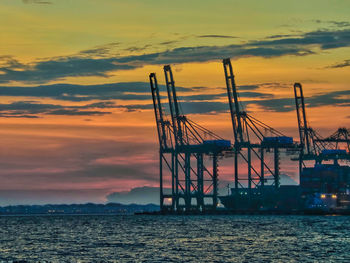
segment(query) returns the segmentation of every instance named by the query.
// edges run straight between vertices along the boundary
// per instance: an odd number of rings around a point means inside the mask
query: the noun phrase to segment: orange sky
[[[290,136],[298,138],[292,88],[294,82],[302,82],[307,103],[307,114],[310,125],[326,136],[340,127],[350,127],[350,56],[350,18],[348,1],[338,0],[330,6],[329,1],[295,1],[288,3],[275,0],[264,4],[257,0],[243,2],[223,0],[222,5],[211,1],[180,1],[164,3],[158,0],[125,2],[106,0],[49,1],[45,4],[38,1],[4,0],[0,3],[0,31],[2,38],[0,45],[0,119],[2,143],[0,154],[0,204],[35,202],[104,202],[107,194],[143,186],[157,186],[157,139],[148,81],[148,73],[156,72],[160,83],[164,85],[163,65],[171,63],[183,110],[193,120],[226,138],[233,140],[232,130],[228,109],[223,68],[221,59],[231,57],[238,87],[247,110],[258,119]],[[231,179],[228,160],[221,178],[222,186]],[[9,191],[23,194],[20,198],[13,201]],[[68,191],[67,198],[62,198],[62,191]],[[293,171],[290,176],[297,178]]]

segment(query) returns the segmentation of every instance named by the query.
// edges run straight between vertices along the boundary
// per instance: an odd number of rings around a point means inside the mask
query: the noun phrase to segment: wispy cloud
[[[276,39],[255,40],[242,44],[236,44],[221,46],[206,46],[184,47],[177,48],[160,52],[138,55],[120,56],[114,55],[103,57],[96,57],[95,54],[102,50],[97,49],[89,52],[85,51],[75,55],[56,57],[41,60],[26,64],[21,63],[12,57],[2,57],[0,60],[0,83],[6,83],[14,81],[29,83],[45,83],[54,80],[58,80],[70,77],[92,76],[109,77],[112,71],[133,69],[148,65],[154,65],[174,63],[203,62],[211,61],[226,57],[231,57],[235,59],[246,57],[262,57],[266,58],[290,55],[297,56],[304,56],[316,53],[320,51],[350,46],[350,28],[345,30],[327,31],[314,31],[305,33],[295,36],[289,36]]]
[[[5,118],[39,118],[41,114],[52,115],[80,116],[98,116],[112,113],[101,110],[108,108],[116,108],[113,102],[104,102],[89,104],[81,106],[64,106],[56,104],[50,104],[42,103],[34,101],[18,101],[13,103],[5,104],[0,104],[0,117]]]
[[[348,60],[345,60],[342,62],[331,65],[326,67],[327,68],[340,68],[349,67],[350,65],[350,59],[346,59]]]
[[[289,112],[295,110],[294,103],[294,98],[290,97],[288,98],[275,98],[269,94],[262,95],[253,93],[253,97],[241,92],[240,95],[242,99],[244,94],[246,98],[254,98],[240,102],[245,108],[249,108],[249,106],[256,105],[261,107],[264,111],[279,112]],[[213,96],[213,100],[196,101],[187,101],[186,98],[181,100],[181,108],[185,114],[212,114],[230,111],[226,101],[215,101],[217,98]],[[349,99],[345,96],[350,96],[350,90],[343,91],[335,91],[306,98],[308,108],[309,107],[331,106],[342,107],[350,107]],[[130,104],[128,105],[120,105],[118,106],[124,108],[130,111],[134,111],[152,109],[154,105],[150,104]],[[259,99],[254,99],[255,94]],[[205,99],[209,99],[206,96]]]
[[[48,98],[65,101],[73,101],[77,102],[81,101],[100,100],[147,100],[151,98],[149,84],[148,82],[119,82],[121,83],[116,83],[93,85],[62,84],[42,85],[29,87],[21,86],[0,86],[0,96],[24,97],[39,98]],[[191,88],[176,87],[179,92],[193,91]],[[161,89],[165,90],[164,85],[158,85]]]
[[[196,37],[201,38],[228,38],[230,39],[235,38],[239,38],[235,36],[226,35],[210,34],[206,35],[200,35]]]
[[[346,21],[342,21],[328,20],[312,20],[315,22],[319,24],[328,24],[332,25],[336,27],[342,28],[346,27],[350,27],[350,22]]]
[[[23,3],[28,4],[53,4],[53,2],[51,1],[35,0],[22,0]]]
[[[118,83],[94,85],[56,84],[52,85],[28,87],[12,87],[0,86],[0,94],[4,96],[17,97],[21,98],[26,97],[32,99],[32,101],[19,101],[8,104],[0,104],[0,117],[10,117],[19,118],[20,116],[28,118],[32,118],[45,115],[61,115],[74,116],[78,115],[95,116],[109,114],[112,112],[103,110],[115,108],[130,111],[134,111],[149,110],[153,109],[149,87],[149,83],[143,82],[131,82],[129,83]],[[177,87],[178,95],[184,113],[191,114],[203,114],[225,112],[228,110],[227,101],[227,96],[224,88],[220,88],[214,93],[212,92],[208,93],[209,89],[202,87],[187,88]],[[267,111],[280,112],[286,112],[294,110],[294,102],[293,98],[275,98],[274,93],[260,92],[260,90],[269,90],[290,88],[290,85],[282,83],[262,83],[257,85],[248,85],[238,86],[240,98],[242,99],[242,104],[249,108],[250,105],[257,105]],[[308,107],[316,107],[328,105],[350,107],[350,103],[346,96],[350,96],[350,91],[346,90],[344,91],[334,91],[307,98]],[[72,102],[97,101],[101,102],[87,104],[82,106],[62,106],[59,104],[50,104],[40,103],[38,100],[47,98]],[[163,104],[166,110],[168,105],[166,96],[162,94]],[[160,84],[160,90],[165,91],[165,87]],[[208,92],[203,94],[202,90]],[[115,104],[116,99],[119,104]]]

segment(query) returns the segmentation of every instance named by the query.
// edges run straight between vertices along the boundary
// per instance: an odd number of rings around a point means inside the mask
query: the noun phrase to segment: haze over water
[[[227,216],[72,216],[27,216],[19,217],[5,216],[0,218],[0,234],[2,238],[0,245],[0,260],[5,261],[13,260],[61,262],[288,262],[350,262],[350,227],[348,223],[348,217],[338,216]]]

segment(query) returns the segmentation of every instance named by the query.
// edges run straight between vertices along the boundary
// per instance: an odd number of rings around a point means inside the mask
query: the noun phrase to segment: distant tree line
[[[56,204],[38,205],[20,205],[8,206],[0,207],[0,215],[20,215],[43,214],[128,214],[159,211],[159,206],[154,204],[141,205],[135,204],[126,205],[118,203],[97,204],[91,203],[87,203],[85,204]]]

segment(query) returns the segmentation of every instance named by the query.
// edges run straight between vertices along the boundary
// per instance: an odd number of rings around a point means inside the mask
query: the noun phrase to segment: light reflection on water
[[[18,260],[61,262],[336,262],[350,262],[350,218],[345,216],[331,217],[317,216],[232,216],[223,216],[62,216],[46,216],[0,217],[0,261]]]

